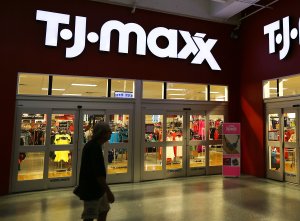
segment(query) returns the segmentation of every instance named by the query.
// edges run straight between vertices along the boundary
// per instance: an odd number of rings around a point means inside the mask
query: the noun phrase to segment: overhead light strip
[[[70,85],[75,86],[81,86],[94,87],[99,86],[95,84],[81,84],[73,83]]]

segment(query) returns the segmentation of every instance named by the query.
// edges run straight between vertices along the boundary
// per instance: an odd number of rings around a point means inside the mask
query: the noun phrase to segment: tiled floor
[[[108,221],[226,221],[300,221],[300,186],[247,176],[243,176],[240,178],[224,178],[221,176],[203,176],[197,177],[181,178],[137,183],[110,185],[115,194],[116,200],[108,216]],[[0,197],[0,221],[71,221],[80,220],[82,208],[82,202],[75,197],[72,193],[72,189],[62,189],[25,193],[9,195]]]

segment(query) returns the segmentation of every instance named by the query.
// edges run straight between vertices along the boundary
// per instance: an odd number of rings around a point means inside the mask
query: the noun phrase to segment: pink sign
[[[240,123],[223,123],[223,134],[240,134]]]
[[[240,175],[240,127],[240,123],[223,123],[223,176],[232,177],[239,177]]]

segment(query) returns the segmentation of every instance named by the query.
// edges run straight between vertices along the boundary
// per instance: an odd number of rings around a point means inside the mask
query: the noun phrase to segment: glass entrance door
[[[207,114],[203,111],[196,112],[184,111],[186,112],[153,111],[144,113],[144,120],[143,134],[145,138],[143,142],[142,163],[143,170],[142,177],[143,180],[161,179],[171,177],[190,176],[194,175],[215,174],[221,174],[222,170],[222,158],[223,154],[222,141],[222,124],[224,121],[224,114]]]
[[[107,179],[109,183],[132,182],[132,163],[133,159],[132,154],[132,146],[133,142],[132,135],[132,113],[128,110],[107,110],[106,113],[106,120],[109,124],[112,130],[112,134],[109,142],[104,145],[106,145],[104,151],[105,155],[105,159],[107,167]]]
[[[19,108],[17,110],[15,137],[15,148],[13,162],[12,192],[43,189],[54,187],[67,186],[71,186],[75,184],[76,168],[76,162],[74,165],[73,160],[77,155],[77,148],[76,144],[77,134],[76,126],[77,112],[73,110],[67,110],[53,111],[50,109],[41,109]]]
[[[186,120],[186,116],[185,112],[168,112],[165,116],[166,124],[166,128],[165,132],[166,136],[166,145],[165,150],[166,154],[165,159],[165,177],[174,177],[185,176],[186,172],[186,133],[186,128],[185,124]]]
[[[132,135],[131,111],[127,110],[105,110],[101,111],[97,110],[82,110],[80,113],[80,118],[81,122],[79,125],[79,140],[78,144],[79,148],[78,150],[79,154],[78,165],[78,176],[80,167],[81,157],[82,150],[85,144],[91,139],[92,133],[92,129],[96,123],[101,122],[106,122],[110,125],[112,132],[111,138],[108,142],[103,145],[103,149],[105,162],[107,166],[107,182],[112,183],[128,182],[132,181],[132,175],[131,168],[132,156],[131,152],[132,148]]]
[[[278,181],[283,181],[283,169],[284,167],[282,166],[283,158],[282,137],[282,127],[281,129],[282,122],[282,118],[281,109],[273,109],[271,110],[267,110],[266,117],[267,120],[266,125],[266,136],[267,166],[267,177],[271,179],[280,180]]]
[[[297,137],[298,135],[298,111],[295,109],[284,109],[283,118],[283,126],[284,138],[283,143],[284,145],[283,162],[282,164],[284,168],[284,180],[288,182],[297,183],[299,182],[298,159],[297,155],[298,157],[299,146]]]
[[[207,166],[208,158],[208,149],[206,140],[208,136],[207,131],[207,121],[206,117],[204,113],[190,113],[187,115],[188,123],[187,139],[188,157],[188,162],[187,167],[188,165],[187,175],[205,175]]]
[[[166,165],[166,160],[165,125],[166,125],[165,120],[165,113],[162,111],[150,111],[143,114],[144,118],[143,118],[142,122],[144,122],[144,126],[142,128],[142,154],[141,158],[142,164],[142,179],[144,180],[163,179],[165,175]]]

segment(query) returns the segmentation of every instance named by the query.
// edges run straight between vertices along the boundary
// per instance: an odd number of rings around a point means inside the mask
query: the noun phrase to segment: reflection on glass
[[[166,140],[169,141],[182,141],[183,135],[183,116],[181,115],[167,115],[167,136]]]
[[[22,114],[21,127],[20,144],[21,146],[36,145],[45,145],[46,135],[47,115],[45,114],[38,114],[24,113]]]
[[[145,148],[144,157],[144,171],[161,171],[162,169],[162,147],[147,147]]]
[[[44,153],[42,152],[21,152],[19,153],[18,166],[18,175],[17,179],[18,181],[31,180],[43,179],[44,163]]]
[[[275,113],[276,114],[269,114],[268,117],[268,140],[271,141],[279,141],[280,139],[280,123],[279,114]]]
[[[58,145],[66,145],[71,144],[73,143],[74,133],[74,114],[52,114],[51,119],[51,144]]]
[[[284,148],[285,167],[285,173],[289,173],[297,175],[297,161],[296,148]]]
[[[48,75],[40,74],[34,74],[20,73],[19,75],[18,90],[18,94],[24,94],[31,95],[29,94],[36,95],[48,95],[48,83],[49,77]]]
[[[269,163],[270,161],[269,169],[274,170],[278,170],[280,167],[280,148],[278,147],[273,146],[269,146]]]
[[[222,125],[224,121],[224,115],[209,115],[209,140],[218,140],[222,139]]]
[[[197,145],[193,146],[190,146],[190,168],[201,167],[205,167],[206,165],[206,147],[202,145]]]
[[[49,156],[49,165],[48,178],[67,177],[73,176],[72,175],[72,152],[68,150],[62,150],[58,151],[50,151]]]
[[[63,96],[69,96],[102,97],[106,97],[107,95],[107,79],[105,78],[88,77],[76,76],[57,76],[56,74],[53,78],[52,91],[52,95]]]
[[[203,115],[190,115],[189,127],[190,131],[190,140],[205,140],[206,133],[205,124],[205,116]]]
[[[296,114],[294,113],[285,113],[283,114],[284,118],[284,141],[287,142],[296,143]]]
[[[222,145],[209,145],[209,166],[222,166],[223,164],[223,150]]]
[[[162,82],[147,81],[143,81],[143,94],[142,98],[145,99],[163,99],[163,93],[164,83]]]
[[[92,139],[93,129],[94,125],[99,122],[104,122],[105,120],[105,116],[102,114],[84,114],[83,119],[83,142],[86,143],[90,140]]]
[[[134,80],[126,80],[116,79],[112,79],[111,82],[111,95],[112,97],[123,98],[134,98]]]
[[[109,116],[109,122],[112,132],[111,137],[109,141],[109,143],[127,143],[129,138],[129,115],[127,114],[112,114],[110,115]]]
[[[166,149],[166,169],[169,170],[177,170],[182,168],[182,156],[183,158],[182,151],[182,146],[167,146]]]
[[[163,115],[145,115],[145,141],[148,142],[159,142],[163,141]]]
[[[128,171],[128,153],[126,148],[115,148],[108,151],[108,163],[107,170],[108,174],[116,174],[127,173]]]
[[[210,101],[228,101],[228,87],[226,86],[210,85]]]
[[[167,99],[187,100],[207,100],[207,85],[202,84],[178,83],[167,83]]]
[[[264,81],[263,92],[263,96],[264,98],[268,98],[277,97],[277,81],[276,79],[274,80]]]

